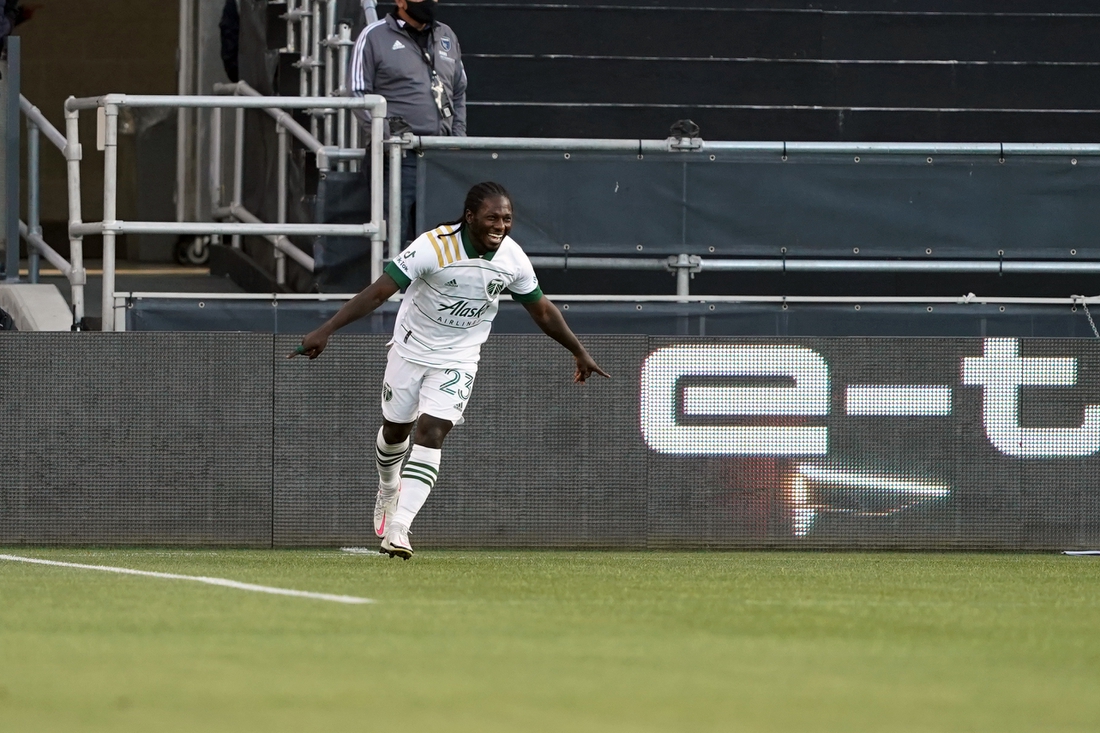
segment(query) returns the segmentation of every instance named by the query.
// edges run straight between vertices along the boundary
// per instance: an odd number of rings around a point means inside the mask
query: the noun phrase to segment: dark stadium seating
[[[704,139],[755,140],[1090,142],[1100,139],[1100,105],[1090,93],[1100,79],[1100,6],[1082,1],[835,2],[672,0],[535,3],[481,1],[446,4],[441,13],[461,39],[470,81],[470,131],[476,135],[664,138],[675,119],[690,118],[701,124]]]

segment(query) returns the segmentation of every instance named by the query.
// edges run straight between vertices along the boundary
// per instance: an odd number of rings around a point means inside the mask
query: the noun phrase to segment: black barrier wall
[[[419,159],[418,232],[455,218],[469,187],[481,180],[499,181],[512,193],[516,219],[512,234],[530,255],[571,255],[615,254],[657,257],[685,253],[711,258],[748,256],[785,257],[877,257],[1007,259],[1097,259],[1100,252],[1093,234],[1100,225],[1100,208],[1094,204],[1100,181],[1100,158],[1088,156],[960,155],[818,154],[795,152],[788,155],[775,153],[739,152],[647,154],[622,153],[429,150]]]
[[[1079,549],[1100,546],[1100,340],[799,338],[589,337],[585,342],[614,380],[573,386],[570,355],[544,336],[497,336],[487,343],[466,420],[447,441],[439,481],[413,529],[418,549],[449,547]],[[370,518],[376,482],[372,456],[386,337],[339,335],[317,361],[284,358],[297,341],[291,336],[224,334],[11,334],[0,340],[0,381],[12,390],[0,411],[0,544],[318,546],[374,544]]]

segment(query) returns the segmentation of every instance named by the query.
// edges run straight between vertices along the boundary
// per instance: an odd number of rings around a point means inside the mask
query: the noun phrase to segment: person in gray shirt
[[[353,95],[379,94],[386,99],[388,118],[401,118],[415,135],[466,135],[466,78],[457,37],[450,27],[435,20],[436,0],[396,0],[394,11],[366,27],[356,41],[349,68],[350,88]],[[414,239],[412,208],[415,201],[415,157],[407,154],[402,161],[402,231],[406,241]],[[369,130],[370,112],[365,110],[356,110],[360,122]]]

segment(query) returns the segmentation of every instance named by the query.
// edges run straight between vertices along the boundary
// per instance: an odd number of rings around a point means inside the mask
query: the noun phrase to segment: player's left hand
[[[574,383],[585,383],[588,377],[595,373],[607,378],[611,376],[599,367],[589,354],[584,353],[575,357],[576,363],[576,371],[574,377]]]

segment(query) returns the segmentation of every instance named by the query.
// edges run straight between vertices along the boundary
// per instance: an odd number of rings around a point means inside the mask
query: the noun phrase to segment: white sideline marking
[[[381,558],[388,558],[386,554],[380,552],[377,548],[363,547],[341,547],[340,551],[347,554],[370,556],[375,556]]]
[[[0,554],[1,560],[110,572],[119,574],[136,575],[166,579],[185,580],[248,591],[329,601],[348,604],[365,604],[374,603],[373,599],[279,588],[246,583],[227,579],[201,576],[193,576],[116,567],[56,561],[12,555]]]

